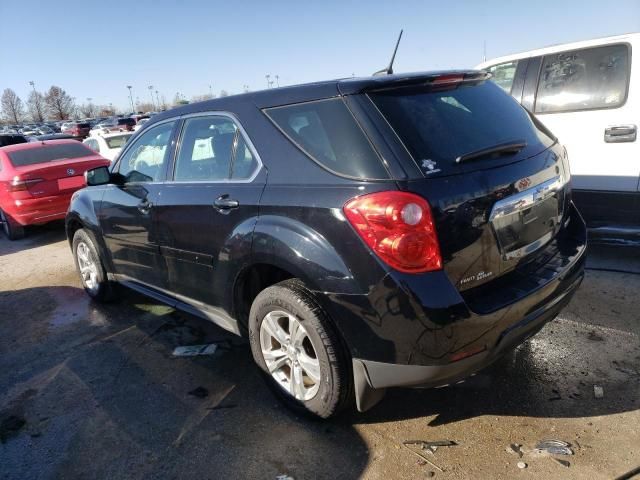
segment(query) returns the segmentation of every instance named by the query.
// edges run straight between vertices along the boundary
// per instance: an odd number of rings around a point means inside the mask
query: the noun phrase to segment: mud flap
[[[386,392],[386,389],[376,389],[372,388],[365,365],[359,360],[353,359],[353,366],[354,382],[356,401],[356,405],[359,412],[365,412],[377,404],[384,396]]]

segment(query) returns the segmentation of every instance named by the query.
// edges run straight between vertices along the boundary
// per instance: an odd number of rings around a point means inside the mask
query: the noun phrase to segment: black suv
[[[567,153],[549,131],[481,71],[462,71],[383,76],[331,81],[250,93],[188,105],[157,115],[132,137],[111,169],[97,169],[87,172],[88,187],[74,194],[66,221],[67,234],[85,290],[96,300],[112,298],[116,281],[249,338],[255,360],[275,392],[289,404],[327,418],[354,400],[361,411],[374,406],[388,386],[440,386],[459,381],[533,335],[566,305],[582,280],[586,245],[585,224],[571,201]]]

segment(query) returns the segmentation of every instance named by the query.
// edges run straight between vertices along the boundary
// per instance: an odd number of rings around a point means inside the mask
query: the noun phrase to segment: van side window
[[[492,74],[491,80],[508,93],[512,92],[511,91],[514,80],[517,67],[519,62],[515,61],[508,62],[488,67],[486,70]]]
[[[591,109],[616,108],[625,103],[629,77],[629,50],[627,45],[619,44],[552,54],[544,57],[539,81],[535,106],[535,113],[550,113]]]

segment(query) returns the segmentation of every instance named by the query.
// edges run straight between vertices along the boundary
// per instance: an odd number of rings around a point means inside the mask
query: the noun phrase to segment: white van
[[[640,33],[623,35],[554,46],[493,59],[476,66],[493,74],[492,80],[537,116],[566,147],[569,155],[572,177],[573,199],[591,228],[590,233],[618,236],[640,235],[640,143],[637,139],[637,128],[640,121],[640,55],[632,62],[633,50],[640,52]]]

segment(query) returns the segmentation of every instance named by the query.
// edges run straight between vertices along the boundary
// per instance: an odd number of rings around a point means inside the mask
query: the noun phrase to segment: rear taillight
[[[415,194],[397,191],[388,191],[370,194],[355,198],[349,201],[343,208],[346,217],[365,242],[383,261],[396,270],[408,273],[418,273],[442,269],[442,263],[437,236],[429,204],[425,199]]]
[[[23,179],[16,175],[9,183],[9,187],[8,188],[9,192],[27,191],[30,185],[33,185],[41,182],[45,180],[40,178],[30,179]]]

